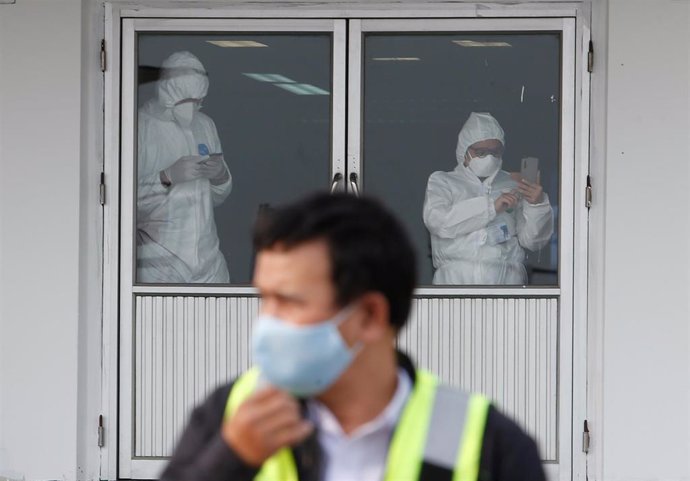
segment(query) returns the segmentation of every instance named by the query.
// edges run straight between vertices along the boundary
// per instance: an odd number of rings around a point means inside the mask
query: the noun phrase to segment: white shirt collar
[[[337,419],[329,409],[323,404],[316,400],[309,400],[307,403],[310,418],[314,420],[319,429],[326,434],[328,434],[351,439],[364,437],[371,433],[384,429],[389,429],[392,431],[396,425],[412,389],[411,379],[403,369],[399,368],[397,374],[398,381],[395,393],[386,407],[373,419],[358,427],[350,435],[345,434]]]

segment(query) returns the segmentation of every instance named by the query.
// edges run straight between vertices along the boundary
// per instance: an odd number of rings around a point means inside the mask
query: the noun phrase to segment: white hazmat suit
[[[204,65],[190,52],[175,52],[163,62],[161,79],[157,82],[157,96],[143,105],[138,113],[138,191],[137,214],[137,281],[147,283],[229,283],[229,274],[225,258],[220,250],[214,217],[214,207],[223,202],[231,191],[232,178],[223,157],[207,155],[223,152],[214,122],[206,115],[198,110],[202,99],[206,96],[209,84]],[[213,169],[207,165],[213,160]]]
[[[501,194],[516,191],[517,184],[508,173],[500,169],[482,180],[464,163],[468,148],[477,142],[492,139],[498,140],[505,146],[503,129],[489,113],[472,113],[459,133],[456,155],[458,166],[451,172],[433,172],[428,181],[422,218],[430,233],[433,263],[435,269],[433,284],[472,285],[523,285],[528,281],[524,264],[525,253],[523,249],[536,250],[544,246],[549,240],[553,231],[553,215],[548,196],[544,192],[542,202],[533,205],[522,198],[514,208],[496,214],[495,201]]]

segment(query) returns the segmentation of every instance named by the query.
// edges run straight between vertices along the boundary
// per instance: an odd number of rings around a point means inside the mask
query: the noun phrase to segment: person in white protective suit
[[[553,212],[547,195],[538,183],[531,183],[521,178],[515,180],[508,172],[501,170],[505,140],[504,131],[496,120],[488,113],[472,112],[459,134],[456,155],[458,165],[452,172],[433,172],[428,181],[423,211],[423,220],[430,234],[434,271],[433,284],[525,285],[528,280],[523,262],[525,257],[524,249],[537,250],[548,242],[553,232]]]
[[[214,122],[199,110],[209,87],[206,71],[199,59],[189,52],[175,52],[162,63],[161,77],[157,84],[157,95],[140,108],[138,116],[138,191],[137,214],[137,281],[147,283],[229,283],[229,273],[225,258],[220,250],[214,217],[214,207],[222,203],[231,191],[232,177],[222,154],[222,148]]]

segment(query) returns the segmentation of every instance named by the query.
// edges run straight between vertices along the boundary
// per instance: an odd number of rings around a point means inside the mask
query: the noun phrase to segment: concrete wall
[[[22,0],[13,5],[0,5],[0,184],[0,468],[0,476],[19,479],[76,479],[77,451],[77,400],[80,239],[80,171],[81,115],[82,5],[80,0]]]
[[[603,391],[603,480],[690,480],[690,315],[688,303],[690,243],[688,239],[690,219],[688,195],[690,156],[690,4],[684,1],[664,0],[610,0],[609,16],[607,154],[606,159],[605,266],[603,329],[603,385],[596,387]]]

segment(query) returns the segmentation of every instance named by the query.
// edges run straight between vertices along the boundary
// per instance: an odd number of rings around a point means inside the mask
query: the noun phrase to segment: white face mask
[[[470,159],[468,167],[478,177],[488,177],[494,174],[501,168],[502,162],[502,158],[490,154],[483,157],[475,157]]]
[[[184,102],[178,104],[174,106],[173,111],[173,115],[176,120],[180,126],[185,127],[189,127],[191,124],[194,117],[194,113],[196,112],[196,102]]]

